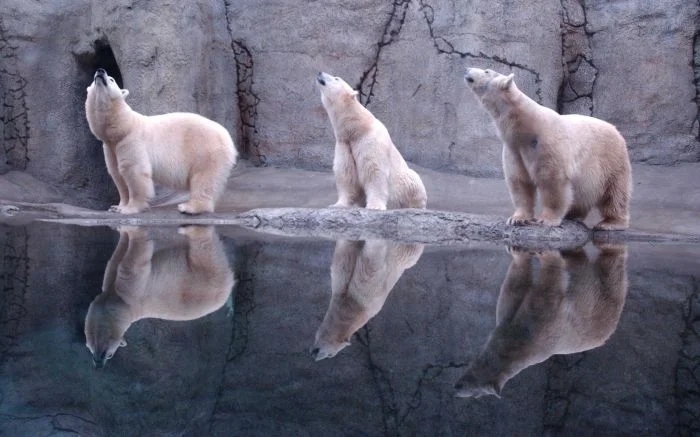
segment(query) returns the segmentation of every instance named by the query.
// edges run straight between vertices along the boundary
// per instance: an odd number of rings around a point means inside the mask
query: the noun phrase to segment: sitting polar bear
[[[155,242],[144,228],[134,227],[121,227],[119,242],[105,269],[102,291],[90,304],[85,321],[86,346],[91,352],[95,366],[101,368],[111,358],[119,347],[126,346],[124,336],[129,327],[136,321],[147,318],[181,321],[194,320],[216,311],[226,303],[235,284],[234,274],[230,267],[223,245],[212,227],[189,226],[180,228],[177,232],[186,236],[186,244],[178,244],[174,247],[166,246],[160,250],[155,249]],[[168,243],[167,239],[159,239],[158,243]]]
[[[420,244],[404,244],[381,240],[354,241],[337,240],[331,266],[331,299],[322,323],[316,332],[315,339],[311,352],[316,361],[333,357],[350,343],[350,338],[381,310],[390,292],[405,270],[415,265],[422,254],[424,246]]]
[[[129,91],[120,89],[113,78],[102,69],[97,69],[93,83],[87,88],[86,115],[91,132],[102,141],[108,171],[117,186],[120,198],[119,205],[112,206],[110,210],[126,214],[139,213],[148,207],[148,200],[154,196],[154,182],[173,188],[189,188],[190,200],[177,206],[181,213],[194,214],[213,211],[216,202],[223,190],[231,169],[236,162],[237,152],[228,131],[218,123],[193,113],[174,113],[152,116],[145,116],[133,111],[125,101]]]
[[[595,118],[576,114],[562,115],[533,101],[516,87],[512,75],[506,76],[487,69],[468,68],[465,77],[468,86],[491,116],[495,123],[503,143],[503,168],[515,211],[508,220],[508,224],[522,224],[533,220],[537,192],[541,196],[542,210],[536,221],[549,226],[559,226],[564,218],[583,220],[593,207],[598,207],[603,219],[596,225],[596,229],[615,230],[628,228],[629,219],[629,204],[632,188],[630,163],[625,141],[613,125]]]
[[[332,207],[346,207],[357,206],[381,210],[397,208],[425,208],[427,201],[426,190],[418,174],[410,169],[393,143],[385,126],[377,119],[356,99],[358,93],[339,77],[334,77],[325,73],[319,73],[317,79],[323,105],[327,112],[334,130],[336,141],[333,167],[339,199]]]

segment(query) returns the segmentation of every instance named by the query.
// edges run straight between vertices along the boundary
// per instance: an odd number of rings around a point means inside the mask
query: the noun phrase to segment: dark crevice
[[[3,61],[0,65],[0,99],[2,106],[0,113],[0,141],[2,141],[2,155],[0,165],[0,174],[10,170],[26,170],[29,160],[28,144],[30,132],[26,91],[27,81],[16,69],[18,48],[10,43],[2,18],[0,16],[0,57]]]
[[[682,314],[684,323],[683,331],[680,333],[681,347],[675,370],[675,383],[674,392],[678,409],[678,420],[679,435],[688,436],[700,434],[700,357],[697,346],[700,342],[700,281],[696,278],[692,278],[693,289],[685,303]]]
[[[374,362],[371,344],[371,329],[368,324],[363,327],[356,335],[359,343],[365,346],[367,351],[368,366],[374,383],[380,398],[384,431],[384,435],[389,436],[399,436],[399,431],[398,410],[395,393],[387,374],[387,372]]]
[[[588,30],[588,20],[585,0],[561,0],[561,36],[563,77],[558,91],[556,111],[563,114],[570,113],[582,113],[582,106],[588,113],[583,115],[594,115],[594,102],[593,95],[598,75],[598,69],[593,61],[592,51],[590,39],[594,34]]]
[[[461,369],[466,367],[470,363],[458,363],[450,362],[446,364],[429,364],[424,367],[418,380],[416,387],[409,400],[406,409],[400,417],[398,422],[398,426],[403,425],[412,412],[416,410],[421,406],[422,400],[422,390],[425,382],[428,381],[434,380],[442,374],[444,370],[451,369]]]
[[[584,353],[567,355],[556,355],[550,358],[546,364],[546,382],[544,398],[543,419],[543,435],[553,435],[562,433],[565,429],[566,423],[569,417],[572,396],[577,393],[574,386],[575,379],[571,377],[571,372],[579,366],[585,357]]]
[[[114,78],[120,88],[124,88],[124,83],[122,74],[109,42],[105,36],[94,41],[92,45],[92,50],[88,52],[74,54],[77,63],[79,67],[81,76],[79,80],[81,84],[87,84],[92,81],[95,71],[99,68],[104,69],[110,76]]]
[[[241,137],[242,143],[240,147],[241,155],[260,167],[266,165],[266,156],[260,152],[260,143],[257,128],[257,106],[261,100],[254,91],[254,62],[252,54],[243,41],[233,38],[233,27],[230,16],[230,1],[224,1],[227,27],[235,60],[237,78],[236,85],[241,127]]]
[[[410,0],[404,0],[402,1],[394,1],[392,4],[392,9],[384,26],[383,32],[380,40],[377,44],[372,63],[368,69],[364,71],[356,88],[359,93],[359,100],[365,106],[369,105],[374,94],[374,88],[377,82],[377,77],[379,70],[379,61],[383,48],[392,43],[399,34],[403,26]]]
[[[693,46],[692,49],[693,57],[692,61],[693,71],[693,80],[695,87],[695,95],[694,100],[696,104],[697,108],[695,119],[691,126],[691,132],[695,134],[696,139],[700,141],[700,1],[698,1],[698,10],[696,18],[696,30],[693,36],[692,42]]]
[[[467,58],[485,60],[498,63],[506,66],[512,69],[520,69],[533,75],[536,86],[536,101],[541,104],[543,100],[541,84],[542,80],[538,71],[532,68],[497,55],[489,55],[483,52],[476,53],[468,52],[462,52],[454,48],[454,45],[444,38],[435,34],[433,26],[434,20],[434,9],[427,1],[420,0],[420,11],[422,11],[428,27],[430,36],[432,38],[434,46],[439,54],[457,55],[463,58]]]
[[[11,349],[16,346],[16,339],[20,329],[20,325],[27,313],[25,305],[25,295],[28,287],[30,261],[27,254],[28,253],[29,237],[25,229],[12,227],[5,229],[3,239],[4,243],[0,246],[2,269],[0,269],[0,282],[1,292],[0,300],[4,303],[0,307],[0,333],[0,365],[11,355]]]
[[[233,303],[232,322],[225,362],[221,372],[221,378],[209,421],[209,434],[213,435],[215,431],[214,427],[217,416],[222,413],[221,402],[225,395],[226,375],[230,365],[234,365],[237,360],[246,352],[248,346],[250,317],[256,306],[254,298],[254,294],[256,279],[255,274],[248,274],[250,266],[256,265],[261,251],[260,245],[256,244],[245,249],[241,255],[234,256],[235,262],[235,270],[238,276],[231,297]]]

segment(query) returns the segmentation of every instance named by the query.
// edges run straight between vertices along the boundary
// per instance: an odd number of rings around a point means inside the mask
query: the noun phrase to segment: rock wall
[[[45,3],[7,0],[0,21],[0,93],[3,99],[0,171],[25,170],[40,179],[69,189],[85,201],[115,194],[105,170],[99,145],[90,133],[83,113],[84,92],[96,67],[105,67],[131,91],[129,101],[135,109],[148,114],[170,111],[194,111],[219,121],[231,131],[242,154],[255,163],[326,170],[331,167],[334,138],[313,79],[320,69],[339,75],[361,91],[360,98],[385,124],[408,161],[437,170],[480,176],[501,176],[500,144],[488,117],[463,84],[462,75],[466,66],[490,67],[505,73],[514,72],[521,88],[540,103],[566,113],[590,114],[614,122],[626,138],[633,161],[661,164],[700,160],[699,120],[700,58],[698,47],[699,5],[698,1],[672,0],[660,3],[637,0],[537,0],[527,3],[474,0],[457,3],[434,0],[355,1],[323,0],[307,4],[254,1],[191,2],[176,6],[162,0],[122,0],[107,3],[63,0]]]

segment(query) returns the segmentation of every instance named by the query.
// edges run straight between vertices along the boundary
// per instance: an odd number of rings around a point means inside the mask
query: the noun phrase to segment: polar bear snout
[[[325,74],[326,73],[320,72],[319,72],[317,76],[317,81],[321,86],[325,86],[326,85]]]
[[[107,359],[106,355],[106,351],[101,353],[102,354],[98,356],[97,354],[93,355],[93,364],[95,368],[99,369],[104,367],[106,363]]]
[[[472,84],[476,81],[478,74],[481,70],[480,69],[472,68],[467,68],[465,73],[464,78],[467,83],[471,85]]]
[[[103,85],[107,85],[107,81],[108,75],[104,69],[100,68],[98,68],[94,76],[95,83],[96,82],[98,82],[97,78],[99,78]]]

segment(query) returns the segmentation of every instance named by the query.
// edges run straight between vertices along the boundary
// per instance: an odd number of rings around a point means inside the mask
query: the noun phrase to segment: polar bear
[[[513,258],[500,292],[497,305],[497,325],[480,355],[470,364],[465,374],[455,386],[458,397],[499,396],[505,383],[526,368],[541,362],[556,354],[568,354],[585,351],[603,345],[616,329],[627,294],[626,245],[600,245],[597,259],[592,263],[583,249],[566,252],[546,251],[539,253],[540,269],[537,278],[533,278],[533,254],[520,250],[510,249]]]
[[[317,83],[320,90],[322,103],[328,114],[334,131],[336,141],[333,167],[338,195],[338,201],[330,207],[346,207],[357,206],[381,210],[399,208],[425,208],[427,201],[426,190],[419,175],[409,167],[393,143],[385,126],[355,98],[359,94],[340,78],[322,72],[317,75]]]
[[[594,228],[605,230],[620,230],[629,227],[629,205],[632,188],[630,163],[625,141],[613,125],[595,118],[576,114],[562,115],[535,102],[518,89],[514,82],[513,74],[506,76],[493,71],[468,68],[465,77],[468,86],[493,119],[504,144],[502,153],[504,173],[515,209],[514,213],[508,220],[509,224],[523,224],[533,220],[537,192],[541,196],[542,210],[536,221],[549,226],[559,226],[564,218],[582,221],[593,207],[597,207],[603,218]]]
[[[420,244],[403,244],[382,240],[353,241],[339,240],[336,244],[331,266],[331,300],[323,320],[315,335],[315,340],[311,352],[316,361],[334,356],[349,344],[353,334],[361,328],[380,311],[390,292],[405,270],[415,265],[422,254],[424,245]]]
[[[86,346],[90,350],[96,367],[103,367],[120,346],[126,346],[124,335],[133,322],[146,318],[184,321],[197,319],[215,311],[223,306],[231,294],[235,281],[222,244],[212,227],[189,226],[180,228],[178,232],[186,236],[186,243],[154,251],[154,241],[145,229],[137,227],[121,227],[119,242],[105,269],[102,291],[90,304],[85,321]]]
[[[154,196],[154,182],[173,188],[188,188],[190,199],[178,205],[178,210],[186,215],[213,211],[217,200],[223,191],[230,171],[237,159],[237,152],[228,131],[220,124],[196,114],[188,113],[174,113],[151,116],[144,116],[132,110],[125,100],[129,90],[120,89],[114,79],[102,69],[98,69],[91,84],[87,89],[87,97],[85,105],[86,115],[91,132],[102,141],[108,171],[118,189],[120,198],[119,205],[112,206],[109,210],[126,214],[139,213],[148,207],[148,200]]]

